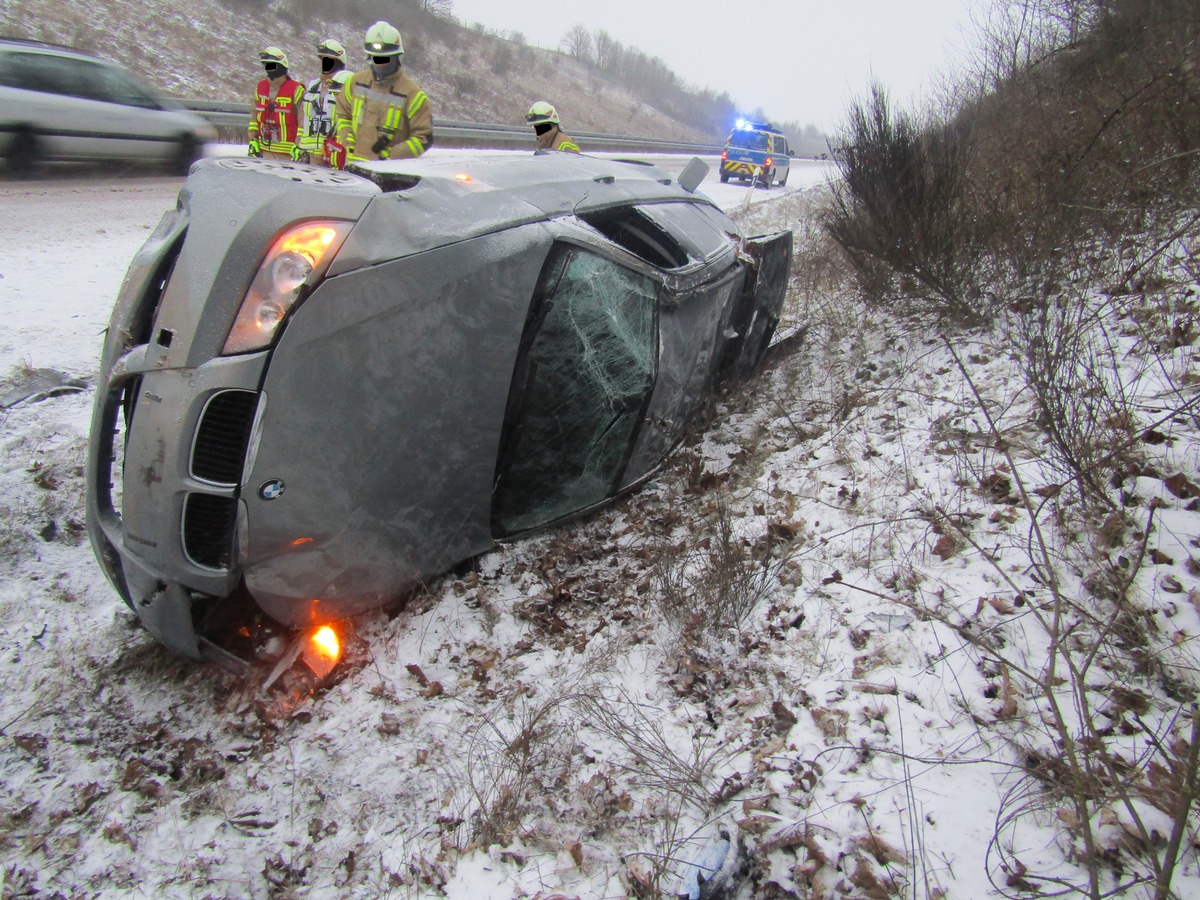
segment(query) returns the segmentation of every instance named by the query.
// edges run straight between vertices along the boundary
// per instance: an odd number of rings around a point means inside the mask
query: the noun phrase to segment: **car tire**
[[[728,183],[729,179],[729,176],[727,172],[722,171],[720,174],[720,182],[723,184]]]
[[[789,174],[790,174],[790,169],[785,174],[782,179],[778,182],[781,187],[786,186]]]
[[[762,178],[759,182],[760,186],[769,190],[774,173],[773,170],[764,172]]]
[[[39,153],[37,137],[32,130],[23,126],[19,126],[13,130],[12,135],[5,158],[5,168],[10,175],[18,178],[29,177],[33,172],[38,162]]]
[[[176,143],[176,148],[171,168],[174,173],[185,176],[187,175],[193,162],[199,157],[199,145],[194,135],[184,134],[179,137]]]

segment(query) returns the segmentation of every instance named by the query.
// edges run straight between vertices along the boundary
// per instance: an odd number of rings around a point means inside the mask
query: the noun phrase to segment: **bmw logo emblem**
[[[263,483],[258,490],[259,496],[265,500],[272,500],[276,499],[283,494],[285,487],[284,481],[278,479],[273,479]]]

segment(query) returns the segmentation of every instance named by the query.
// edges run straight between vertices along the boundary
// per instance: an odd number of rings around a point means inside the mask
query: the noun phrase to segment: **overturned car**
[[[127,273],[105,340],[88,456],[88,530],[94,550],[112,584],[153,634],[174,650],[196,659],[229,660],[231,647],[213,637],[233,607],[256,607],[255,616],[297,630],[328,623],[395,600],[420,582],[507,540],[599,507],[653,475],[715,383],[752,373],[771,340],[783,301],[791,255],[791,232],[745,240],[715,204],[654,166],[570,154],[441,157],[367,164],[346,173],[254,159],[211,159],[198,164]]]

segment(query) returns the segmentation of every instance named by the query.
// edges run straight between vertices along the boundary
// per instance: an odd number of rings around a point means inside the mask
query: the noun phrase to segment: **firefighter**
[[[317,46],[317,54],[321,64],[321,74],[307,85],[304,101],[304,122],[299,143],[306,156],[313,162],[323,158],[326,138],[332,131],[334,107],[339,86],[334,81],[335,76],[345,71],[347,60],[345,48],[336,40],[326,39]]]
[[[326,142],[331,165],[341,169],[347,162],[418,157],[432,144],[432,108],[426,95],[402,69],[403,44],[399,31],[387,22],[379,21],[366,30],[364,45],[371,62],[369,67],[354,74],[344,90],[338,93],[335,106],[334,137]]]
[[[256,157],[269,157],[293,160],[299,160],[302,152],[297,142],[305,88],[301,83],[289,77],[287,56],[279,47],[270,46],[261,51],[259,55],[267,76],[258,83],[252,117],[248,126],[249,136],[248,155]]]
[[[580,148],[560,127],[560,120],[556,109],[547,101],[537,101],[531,107],[525,119],[534,129],[539,150],[553,150],[580,153]]]

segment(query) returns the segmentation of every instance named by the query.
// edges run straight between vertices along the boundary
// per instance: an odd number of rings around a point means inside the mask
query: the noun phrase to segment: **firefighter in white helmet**
[[[432,108],[427,96],[413,80],[406,75],[400,63],[404,51],[400,32],[387,22],[379,21],[366,31],[364,47],[371,61],[369,67],[354,74],[344,90],[338,93],[335,106],[334,137],[327,142],[331,164],[340,169],[348,162],[419,157],[433,143]]]
[[[310,161],[318,161],[324,154],[324,145],[327,137],[332,131],[335,100],[339,86],[334,81],[334,76],[346,69],[347,57],[345,47],[330,37],[317,46],[317,55],[321,65],[321,75],[308,83],[304,99],[304,119],[299,144]]]
[[[539,150],[553,150],[580,153],[580,147],[561,129],[559,116],[555,108],[547,101],[537,101],[531,107],[525,119],[534,129]]]
[[[289,77],[287,55],[279,48],[271,45],[260,52],[259,57],[266,76],[259,82],[256,90],[254,107],[248,127],[249,136],[248,156],[298,160],[302,152],[297,143],[305,89],[303,84]]]

